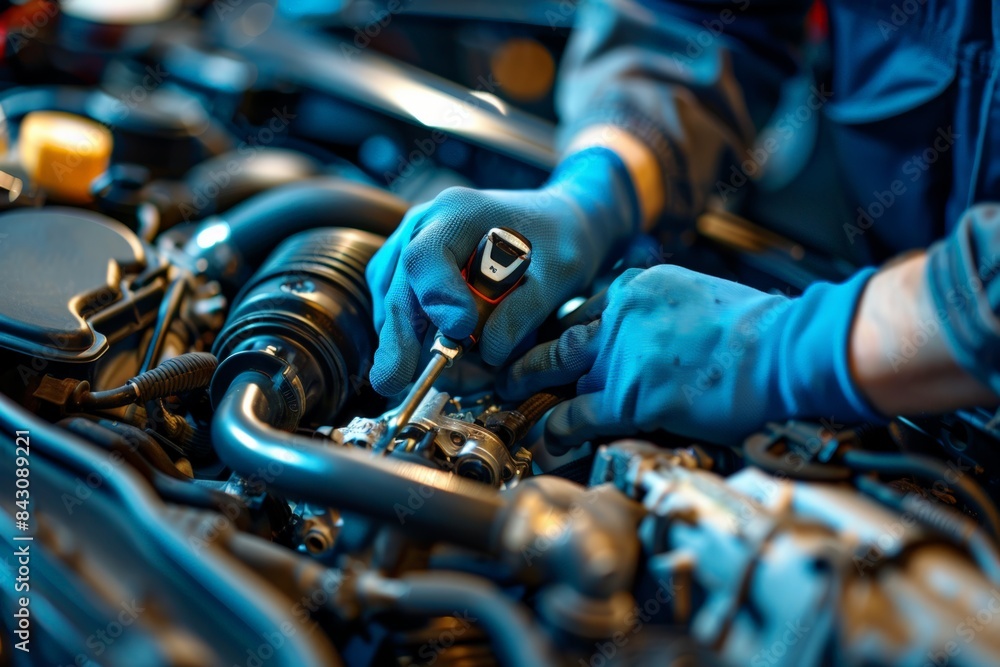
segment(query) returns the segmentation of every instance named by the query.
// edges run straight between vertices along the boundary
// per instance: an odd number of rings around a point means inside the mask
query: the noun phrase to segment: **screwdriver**
[[[466,351],[470,350],[478,341],[489,317],[495,309],[521,282],[530,262],[531,254],[531,243],[522,235],[506,227],[496,227],[489,230],[480,242],[461,273],[477,305],[477,325],[472,335],[462,341],[456,341],[437,333],[431,348],[431,359],[389,421],[384,440],[387,444],[409,420],[443,370],[447,368]]]

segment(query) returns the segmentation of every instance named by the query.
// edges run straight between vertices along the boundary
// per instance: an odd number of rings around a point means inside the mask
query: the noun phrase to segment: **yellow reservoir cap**
[[[107,170],[112,152],[113,142],[111,132],[99,123],[77,115],[54,111],[36,111],[26,115],[21,123],[18,144],[18,150],[23,167],[34,185],[46,191],[52,197],[66,202],[81,203],[92,201],[90,186],[94,179]]]

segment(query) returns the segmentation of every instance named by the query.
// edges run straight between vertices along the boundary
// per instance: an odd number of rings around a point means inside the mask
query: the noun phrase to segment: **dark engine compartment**
[[[11,151],[0,169],[10,195],[0,214],[0,526],[5,551],[0,665],[822,665],[979,665],[1000,663],[1000,635],[989,625],[1000,608],[997,417],[985,410],[894,421],[886,428],[803,422],[771,425],[745,442],[718,445],[659,432],[563,452],[548,449],[538,426],[561,393],[543,392],[513,406],[494,397],[489,366],[483,385],[460,394],[436,387],[394,438],[382,438],[396,405],[373,392],[366,379],[377,343],[364,267],[411,206],[454,184],[508,188],[537,186],[554,163],[550,92],[491,91],[481,51],[511,39],[531,40],[557,58],[568,27],[564,3],[510,3],[508,21],[493,8],[431,3],[408,14],[347,2],[336,8],[220,1],[163,3],[127,19],[99,3],[9,5],[0,18],[8,32],[0,101]],[[668,239],[645,239],[615,271],[666,261],[788,292],[845,272],[844,263],[762,231],[732,210],[714,209],[695,228]],[[113,145],[106,153],[62,140],[65,116],[103,128]],[[552,337],[583,316],[608,276],[549,320],[539,335]],[[46,161],[101,166],[85,187],[38,167]],[[462,56],[437,62],[418,47],[450,37]]]

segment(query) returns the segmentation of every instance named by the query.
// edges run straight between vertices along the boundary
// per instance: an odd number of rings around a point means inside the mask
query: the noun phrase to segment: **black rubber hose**
[[[392,580],[373,573],[366,573],[360,577],[358,590],[362,603],[375,609],[385,609],[404,614],[424,616],[452,616],[461,611],[466,611],[489,634],[494,651],[502,664],[522,667],[555,665],[554,653],[547,638],[541,633],[524,608],[505,596],[499,588],[482,578],[458,572],[437,572],[410,574]]]
[[[495,528],[505,501],[493,488],[440,470],[396,459],[375,457],[369,452],[349,447],[325,446],[313,440],[273,428],[270,423],[279,413],[281,402],[276,390],[265,375],[251,371],[237,377],[218,405],[212,424],[212,435],[219,458],[238,473],[259,475],[261,470],[268,470],[267,485],[281,495],[358,513],[400,528],[404,532],[426,540],[441,540],[483,551],[495,550]]]
[[[516,446],[528,433],[535,424],[543,417],[546,412],[562,401],[575,395],[575,385],[571,384],[535,393],[513,410],[492,413],[482,419],[482,424],[499,437],[506,447],[510,448]]]
[[[159,308],[157,320],[141,366],[139,370],[140,375],[155,367],[157,361],[162,353],[163,347],[169,330],[180,309],[182,303],[188,291],[188,281],[184,276],[173,281],[168,287]]]
[[[953,509],[935,504],[914,493],[902,495],[890,487],[872,479],[862,477],[857,480],[857,486],[859,490],[885,505],[899,512],[913,516],[924,525],[966,548],[987,577],[996,585],[1000,585],[1000,555],[990,537],[969,517]]]
[[[119,423],[119,426],[126,427],[132,431],[117,431],[83,417],[68,417],[58,422],[58,425],[98,445],[107,450],[118,451],[151,482],[152,476],[146,473],[152,468],[166,476],[180,480],[191,480],[180,472],[155,440],[136,427]]]
[[[806,456],[790,448],[780,450],[775,446],[786,437],[792,437],[789,433],[797,428],[794,424],[781,424],[769,423],[766,429],[752,435],[745,440],[742,450],[745,460],[750,464],[770,474],[803,481],[834,482],[848,481],[852,476],[852,472],[847,466],[831,462],[819,462],[808,460]]]
[[[194,165],[184,176],[183,180],[199,199],[195,202],[199,216],[203,217],[224,211],[262,192],[294,182],[299,182],[316,176],[322,167],[319,161],[298,151],[279,148],[263,148],[252,152],[237,150],[228,152]]]
[[[337,228],[319,228],[294,235],[280,244],[254,275],[244,282],[239,294],[233,301],[225,325],[215,338],[212,350],[221,361],[213,381],[213,403],[221,400],[229,381],[244,371],[267,369],[275,359],[290,363],[303,390],[306,406],[300,418],[326,421],[341,409],[356,388],[356,381],[367,374],[377,343],[372,317],[372,298],[365,277],[365,267],[384,241],[383,237],[355,229]]]
[[[196,420],[176,443],[184,452],[187,457],[197,464],[202,464],[214,460],[215,456],[211,438],[211,429],[210,424],[201,422]]]
[[[115,433],[121,437],[152,465],[157,469],[175,479],[189,480],[190,478],[179,471],[160,443],[151,435],[142,429],[123,422],[102,419],[95,422],[100,426]]]
[[[239,529],[248,530],[251,524],[248,507],[239,499],[217,490],[195,484],[172,465],[166,468],[146,458],[150,448],[142,446],[143,440],[140,436],[133,440],[128,437],[82,417],[70,417],[60,421],[58,425],[107,451],[116,452],[153,486],[158,495],[169,502],[216,511],[230,518]]]
[[[253,535],[234,531],[223,531],[220,536],[229,552],[287,595],[297,600],[310,600],[314,606],[336,612],[337,592],[341,586],[342,575],[338,570],[330,569],[302,554],[275,543],[263,540]],[[325,591],[326,595],[316,595],[320,591]],[[319,611],[311,607],[309,611]]]
[[[214,608],[240,610],[235,617],[245,628],[245,636],[260,636],[295,620],[287,605],[287,598],[267,587],[258,587],[259,579],[242,568],[236,568],[211,550],[200,550],[193,547],[188,538],[167,520],[163,503],[133,468],[122,466],[103,477],[103,484],[94,492],[108,495],[117,502],[122,516],[129,518],[137,540],[143,540],[158,553],[170,569],[169,576],[184,575],[191,589],[201,591]],[[0,392],[0,431],[11,434],[16,430],[30,430],[32,457],[39,457],[85,477],[107,464],[107,457],[84,439],[30,413],[7,396]],[[271,662],[276,665],[303,665],[330,664],[335,658],[332,647],[320,634],[299,633],[287,639],[283,649],[275,652]],[[9,451],[14,452],[12,438]]]
[[[351,227],[386,237],[395,230],[409,206],[407,202],[382,189],[334,177],[326,177],[307,180],[275,188],[249,199],[225,212],[222,217],[229,227],[228,243],[236,247],[245,263],[256,266],[284,239],[299,232],[319,227]]]
[[[120,387],[104,391],[83,393],[77,400],[77,405],[83,409],[103,409],[119,407],[131,404],[141,400],[147,402],[156,400],[180,393],[208,387],[219,363],[213,354],[202,352],[193,352],[180,355],[167,360],[152,370],[139,374]]]
[[[931,482],[940,480],[948,483],[963,500],[977,510],[988,531],[995,540],[1000,540],[1000,513],[990,498],[975,481],[965,476],[957,476],[954,481],[948,480],[955,475],[940,461],[928,456],[912,454],[896,454],[872,452],[860,450],[848,450],[841,455],[841,462],[854,471],[863,473],[872,472],[885,475],[912,476]]]
[[[575,383],[539,392],[531,396],[517,406],[516,411],[524,417],[526,422],[525,433],[544,416],[544,414],[563,401],[574,396],[576,392]]]

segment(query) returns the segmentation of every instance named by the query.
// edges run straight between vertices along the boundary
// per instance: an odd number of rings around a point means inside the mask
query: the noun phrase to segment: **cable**
[[[203,352],[193,352],[180,355],[167,360],[155,368],[140,374],[130,380],[123,386],[104,391],[92,392],[85,390],[75,400],[77,407],[86,410],[115,408],[131,404],[141,400],[148,402],[176,394],[207,387],[210,383],[219,361],[211,354]]]
[[[840,461],[855,472],[874,472],[885,475],[912,476],[928,481],[946,480],[959,496],[978,511],[987,529],[994,539],[1000,539],[1000,513],[990,498],[974,480],[964,476],[959,476],[952,482],[947,479],[953,475],[949,469],[938,460],[928,456],[912,454],[892,454],[855,450],[847,450],[842,455]]]
[[[139,370],[140,374],[145,373],[155,366],[162,353],[163,346],[166,340],[168,332],[173,321],[176,317],[184,298],[188,291],[188,281],[184,276],[173,281],[168,287],[165,293],[159,309],[157,321],[153,329],[152,336],[146,350],[144,360]]]
[[[234,379],[219,403],[212,424],[212,435],[219,458],[237,472],[247,474],[277,466],[280,471],[267,484],[279,494],[363,514],[426,540],[442,540],[484,551],[495,550],[496,531],[506,500],[490,487],[443,471],[401,460],[373,457],[370,452],[348,447],[322,446],[317,441],[274,428],[269,421],[277,418],[281,410],[282,397],[266,374],[249,370]]]
[[[525,433],[544,416],[544,414],[563,401],[574,396],[576,392],[575,383],[563,386],[552,388],[537,393],[524,400],[515,410],[525,418],[526,424],[524,428]]]
[[[125,425],[118,424],[130,430],[121,433],[82,417],[71,417],[59,421],[58,425],[103,449],[117,453],[146,479],[163,499],[178,504],[216,511],[234,520],[235,525],[241,530],[249,529],[251,522],[248,507],[239,499],[217,490],[195,484],[178,470],[153,440],[141,430]],[[153,450],[159,450],[159,455],[152,455]]]
[[[914,493],[902,495],[886,485],[866,477],[860,477],[857,481],[858,489],[883,504],[899,512],[913,516],[924,525],[962,545],[968,550],[984,573],[995,584],[1000,586],[1000,557],[991,539],[973,520],[955,510],[932,503]]]

